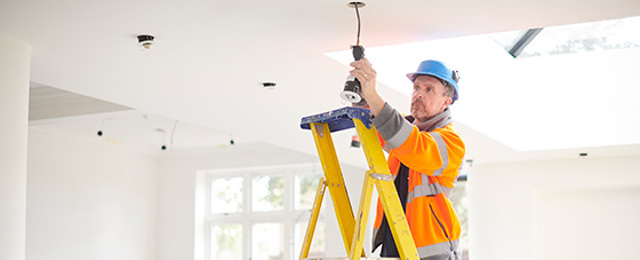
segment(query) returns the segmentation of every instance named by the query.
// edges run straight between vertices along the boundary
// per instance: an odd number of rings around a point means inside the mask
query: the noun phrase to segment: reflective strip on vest
[[[442,193],[448,198],[452,188],[450,188],[443,186],[438,183],[429,183],[429,175],[422,174],[422,184],[418,186],[414,187],[413,191],[409,192],[407,200],[407,203],[409,203],[415,198],[425,196],[433,196],[437,194]],[[436,142],[438,147],[442,162],[442,166],[438,170],[434,171],[433,176],[437,176],[441,175],[443,171],[447,168],[449,163],[446,143],[444,141],[440,134],[435,132],[429,134],[431,134]]]
[[[384,151],[387,151],[385,152],[389,153],[391,149],[391,145],[389,143],[385,142],[384,146],[382,147]]]
[[[436,142],[439,150],[440,156],[442,160],[442,167],[434,171],[433,176],[437,176],[441,175],[443,171],[447,168],[449,163],[448,156],[447,146],[445,142],[440,134],[436,132],[431,132],[433,133],[430,133]]]
[[[413,191],[409,192],[407,198],[407,204],[411,203],[414,198],[426,196],[434,196],[437,194],[443,193],[448,198],[451,192],[452,188],[445,187],[439,183],[429,183],[429,176],[422,174],[422,184],[414,187]]]
[[[424,259],[429,257],[430,256],[445,254],[449,254],[455,252],[459,247],[459,240],[453,240],[455,241],[448,242],[444,242],[436,244],[421,247],[417,248],[417,250],[421,259]]]

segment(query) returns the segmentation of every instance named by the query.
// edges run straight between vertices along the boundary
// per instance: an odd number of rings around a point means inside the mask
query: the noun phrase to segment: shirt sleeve
[[[465,152],[464,144],[458,134],[449,126],[437,129],[432,132],[422,132],[415,126],[410,123],[396,110],[386,103],[383,109],[372,121],[382,137],[386,141],[385,145],[390,147],[393,154],[404,164],[408,167],[428,175],[438,176],[444,173],[456,172],[455,167],[460,164]]]
[[[404,143],[411,133],[414,126],[406,120],[404,118],[401,114],[387,103],[385,105],[379,114],[371,120],[386,143],[385,145],[391,149],[395,149]]]

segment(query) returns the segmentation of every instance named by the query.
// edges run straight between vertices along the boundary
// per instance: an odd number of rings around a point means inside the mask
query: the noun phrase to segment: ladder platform
[[[366,108],[349,107],[342,108],[302,118],[300,125],[302,129],[310,129],[312,123],[327,123],[331,132],[336,132],[354,127],[353,119],[359,119],[369,130],[373,124],[370,120],[371,116],[370,110]]]

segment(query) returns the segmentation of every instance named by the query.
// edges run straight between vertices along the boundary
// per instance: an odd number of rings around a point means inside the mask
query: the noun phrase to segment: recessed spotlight
[[[357,4],[358,9],[359,8],[361,8],[366,6],[367,5],[363,2],[355,1],[354,2],[350,2],[348,3],[348,7],[355,8]]]
[[[147,50],[151,48],[154,42],[154,38],[155,38],[153,35],[143,34],[137,36],[138,41],[138,45],[144,50]]]
[[[275,88],[276,84],[275,82],[263,82],[262,85],[263,83],[263,88],[267,89],[271,89]]]

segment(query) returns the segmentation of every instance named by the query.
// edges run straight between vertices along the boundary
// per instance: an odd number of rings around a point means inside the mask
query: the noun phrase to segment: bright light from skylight
[[[640,47],[640,27],[640,17],[631,17],[627,18],[586,23],[548,27],[544,28],[529,44],[518,57],[531,57],[595,51],[610,50]],[[508,50],[513,46],[515,42],[522,36],[524,31],[502,32],[488,35]]]
[[[377,81],[409,97],[413,89],[411,81],[405,75],[416,70],[421,61],[428,59],[436,59],[444,62],[450,67],[459,71],[461,78],[461,83],[478,76],[474,68],[478,66],[485,67],[502,66],[506,63],[512,62],[511,56],[484,34],[479,36],[473,36],[412,43],[370,48],[365,47],[365,55],[371,62],[377,72]],[[350,50],[328,53],[324,53],[329,57],[347,66],[354,60]]]
[[[386,99],[391,105],[402,112],[408,111],[412,84],[404,75],[414,71],[422,60],[437,59],[460,71],[460,98],[452,107],[455,120],[517,151],[530,151],[619,145],[640,143],[640,87],[640,79],[635,76],[640,63],[640,16],[610,21],[544,28],[520,54],[531,58],[515,59],[508,53],[510,46],[522,36],[521,31],[463,37],[372,48],[366,48],[365,54],[377,72],[378,89],[393,90],[404,95],[404,99]],[[341,52],[325,53],[329,57],[345,65],[345,75],[351,68],[347,65],[354,60],[349,49]],[[564,53],[574,55],[550,55]]]

